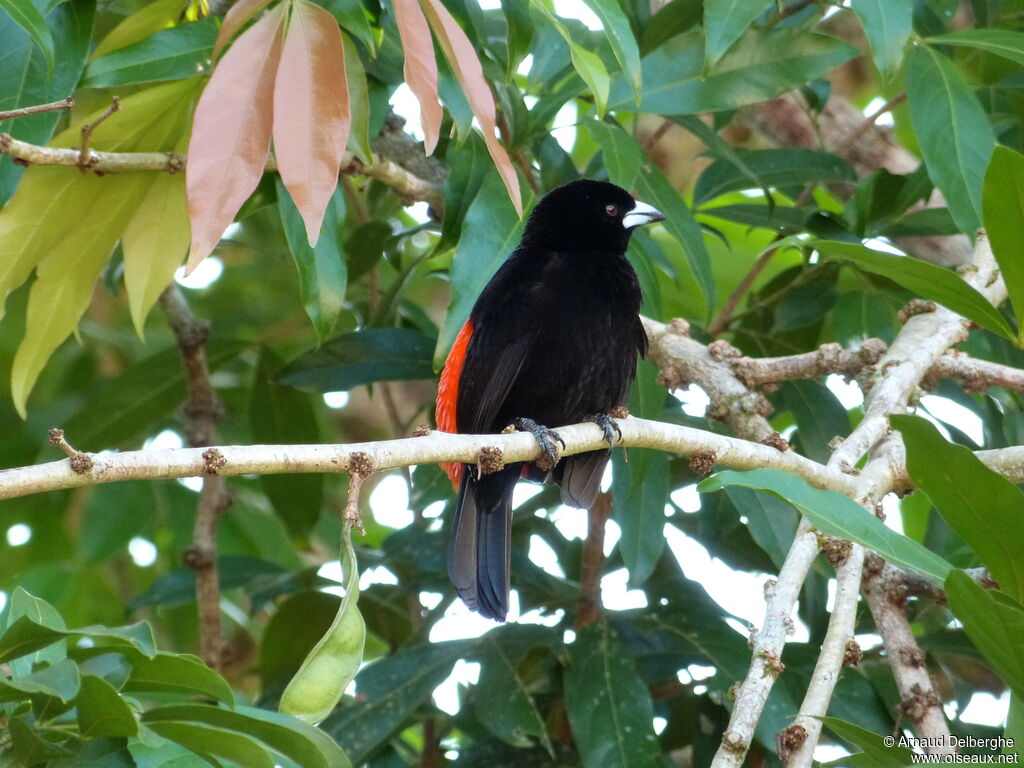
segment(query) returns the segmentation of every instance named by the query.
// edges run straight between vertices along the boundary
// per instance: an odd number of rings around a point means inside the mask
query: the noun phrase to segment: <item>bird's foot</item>
[[[622,434],[618,424],[611,414],[607,413],[599,413],[588,416],[586,420],[590,421],[598,425],[602,429],[605,440],[609,445],[610,449],[614,448],[617,439],[622,440]],[[618,437],[615,436],[616,432]]]
[[[535,462],[542,471],[549,471],[554,468],[560,458],[555,442],[561,443],[562,448],[565,449],[565,443],[557,432],[530,419],[521,417],[514,420],[513,424],[516,430],[531,433],[542,451],[542,456]]]

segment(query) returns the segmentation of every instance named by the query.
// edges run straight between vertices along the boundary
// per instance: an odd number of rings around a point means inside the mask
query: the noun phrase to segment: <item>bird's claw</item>
[[[567,446],[564,441],[557,432],[528,418],[516,418],[513,424],[515,428],[520,431],[530,432],[543,453],[536,463],[539,468],[545,471],[551,471],[559,460],[559,453],[554,441],[560,442],[563,449]]]
[[[588,417],[588,420],[596,424],[602,429],[605,441],[609,444],[610,449],[614,448],[616,441],[615,432],[618,435],[617,440],[622,440],[622,432],[616,420],[609,413],[598,413]]]

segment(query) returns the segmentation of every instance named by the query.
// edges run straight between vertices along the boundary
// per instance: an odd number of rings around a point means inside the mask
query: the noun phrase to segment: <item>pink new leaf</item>
[[[396,20],[405,57],[404,68],[404,78],[418,100],[421,108],[421,123],[425,138],[426,154],[432,153],[438,141],[442,119],[442,112],[438,99],[438,74],[431,34],[422,10],[416,0],[393,0]]]

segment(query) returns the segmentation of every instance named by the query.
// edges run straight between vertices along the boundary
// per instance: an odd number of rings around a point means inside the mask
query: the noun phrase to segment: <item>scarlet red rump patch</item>
[[[440,379],[436,404],[436,424],[440,431],[454,433],[458,431],[456,417],[456,411],[460,378],[468,346],[473,333],[473,320],[466,321],[460,330],[445,363]],[[455,489],[459,487],[463,465],[459,463],[442,463],[441,468],[451,477]]]

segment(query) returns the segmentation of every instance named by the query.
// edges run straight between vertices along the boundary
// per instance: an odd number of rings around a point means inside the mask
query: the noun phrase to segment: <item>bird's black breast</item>
[[[602,413],[625,403],[645,336],[638,320],[641,296],[636,275],[626,258],[614,254],[582,252],[569,253],[517,251],[493,278],[479,298],[471,315],[475,327],[462,371],[456,416],[460,431],[484,432],[498,431],[520,416],[553,426],[577,422],[595,413]]]

